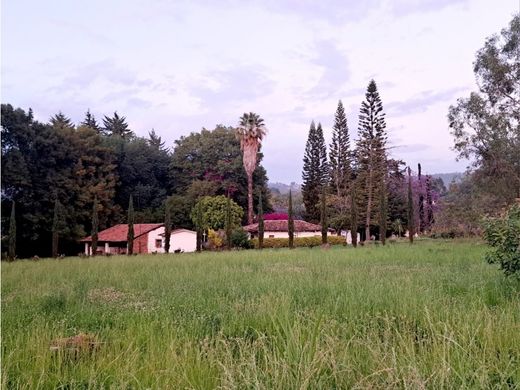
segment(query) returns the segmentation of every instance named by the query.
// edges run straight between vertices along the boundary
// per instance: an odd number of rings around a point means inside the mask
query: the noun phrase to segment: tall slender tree
[[[322,244],[327,244],[328,240],[328,223],[327,216],[326,193],[326,187],[324,186],[323,185],[322,190],[320,202],[320,209],[321,219],[320,217],[321,230]]]
[[[330,145],[329,159],[330,163],[330,176],[332,188],[338,197],[344,197],[348,188],[349,182],[351,178],[351,156],[349,131],[347,123],[347,120],[342,102],[340,100],[336,111],[332,133],[332,142]]]
[[[9,225],[9,236],[8,255],[8,259],[11,261],[15,259],[16,257],[16,226],[15,207],[15,203],[16,202],[12,201],[11,213]]]
[[[92,244],[91,251],[92,249],[92,256],[96,256],[97,251],[98,239],[99,220],[98,215],[98,202],[97,195],[94,199],[92,213],[92,230],[91,234]]]
[[[426,222],[425,220],[424,201],[424,192],[422,176],[421,168],[421,164],[419,162],[418,165],[418,202],[419,224],[419,228],[418,230],[421,234],[424,230]]]
[[[320,212],[319,205],[322,188],[328,183],[328,166],[326,148],[322,127],[319,122],[317,128],[313,121],[311,123],[304,156],[304,162],[302,176],[303,181],[302,186],[302,194],[305,207],[305,218],[310,222],[317,223],[320,219]]]
[[[365,101],[362,102],[359,116],[358,135],[356,154],[358,161],[360,175],[364,183],[365,203],[365,235],[366,239],[370,239],[370,229],[373,217],[375,213],[374,201],[381,186],[386,160],[386,142],[387,138],[386,131],[385,115],[383,111],[383,106],[375,81],[371,80],[368,86],[365,96]]]
[[[55,129],[70,129],[74,128],[74,124],[72,123],[71,119],[67,117],[60,111],[59,113],[50,118],[50,122],[51,126]]]
[[[262,194],[260,191],[259,195],[258,212],[258,243],[259,249],[263,249],[264,231],[264,222],[263,207]]]
[[[294,220],[293,209],[292,194],[292,190],[289,191],[288,213],[288,222],[289,248],[292,249],[294,248]]]
[[[202,205],[200,202],[196,204],[195,209],[195,215],[196,237],[196,251],[200,253],[202,249],[203,237],[204,228],[203,223],[203,214]]]
[[[411,170],[409,166],[408,168],[408,224],[409,238],[410,244],[413,244],[413,241],[415,232],[414,209],[413,200],[412,181]]]
[[[357,187],[358,185],[356,180],[353,180],[350,187],[350,222],[351,238],[353,247],[356,248],[357,246],[358,222],[357,194]]]
[[[385,245],[386,241],[387,228],[388,210],[388,193],[387,188],[386,173],[382,179],[381,188],[380,186],[379,195],[379,230],[380,240],[383,245]]]
[[[133,132],[130,130],[128,125],[126,121],[126,117],[120,116],[115,111],[113,117],[109,117],[105,115],[103,119],[103,124],[104,128],[103,129],[107,134],[111,136],[116,136],[125,139],[131,138],[133,136]]]
[[[258,158],[258,152],[261,146],[261,143],[266,134],[266,128],[263,119],[256,113],[251,112],[249,113],[244,113],[240,118],[238,127],[236,131],[237,136],[240,141],[241,149],[243,153],[243,164],[246,172],[248,184],[248,224],[252,224],[254,215],[253,204],[253,174],[257,166]]]
[[[134,220],[135,218],[134,213],[133,200],[132,195],[130,195],[129,200],[128,210],[127,221],[128,226],[127,243],[127,252],[128,256],[133,254],[134,240]]]
[[[233,225],[231,209],[231,199],[229,190],[228,189],[226,204],[226,218],[225,225],[226,241],[226,245],[228,250],[231,250],[232,245],[231,238]]]
[[[432,177],[428,174],[426,177],[426,195],[427,213],[427,217],[426,217],[428,228],[432,227],[435,221],[433,211],[432,181]]]
[[[85,114],[85,117],[82,123],[80,124],[86,126],[94,130],[99,133],[101,133],[101,129],[94,116],[94,115],[91,114],[89,108]]]
[[[52,234],[52,257],[57,258],[59,254],[59,237],[62,225],[61,224],[61,206],[59,201],[56,196],[54,207],[53,217]]]
[[[169,253],[170,248],[171,230],[172,232],[171,219],[171,207],[170,203],[167,199],[165,202],[165,241],[164,245],[165,253]]]

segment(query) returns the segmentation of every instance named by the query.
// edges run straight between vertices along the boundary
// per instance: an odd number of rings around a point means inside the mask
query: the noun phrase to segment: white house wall
[[[181,230],[178,231],[173,231],[171,236],[170,245],[170,252],[174,252],[174,251],[179,249],[185,252],[196,252],[196,232]]]
[[[264,238],[288,238],[289,236],[288,232],[272,231],[265,231],[264,234]],[[321,236],[321,231],[317,231],[319,232],[296,232],[294,233],[294,237],[308,237]],[[329,231],[328,235],[330,236],[332,235]],[[254,236],[257,237],[257,235]]]
[[[148,253],[154,253],[152,252],[161,253],[165,253],[164,248],[164,237],[160,235],[165,233],[164,232],[164,227],[160,227],[158,228],[153,230],[148,233],[148,240],[147,245],[148,249]],[[158,239],[162,240],[161,246],[160,248],[156,248],[155,244],[156,240],[160,240]]]

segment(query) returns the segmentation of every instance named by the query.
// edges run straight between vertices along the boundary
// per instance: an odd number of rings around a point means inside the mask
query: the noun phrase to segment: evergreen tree
[[[421,169],[421,165],[419,162],[418,167],[418,203],[419,211],[418,209],[419,217],[419,233],[425,232],[424,231],[425,227],[425,223],[424,200],[424,196],[423,185]]]
[[[258,212],[258,241],[259,249],[263,249],[264,229],[264,220],[263,209],[262,196],[261,191],[259,195]]]
[[[428,228],[432,229],[431,228],[435,222],[433,211],[433,207],[432,186],[432,179],[430,175],[427,175],[426,180],[426,196],[427,212],[427,216],[426,221],[427,219]]]
[[[330,174],[331,184],[335,194],[339,197],[345,197],[351,176],[351,162],[350,139],[348,129],[347,120],[342,102],[340,100],[336,111],[332,134],[332,142],[330,146],[329,158],[330,164]]]
[[[410,244],[413,244],[413,240],[415,231],[414,214],[413,196],[412,185],[412,181],[411,170],[409,166],[408,169],[408,222],[409,238]]]
[[[288,212],[288,226],[289,244],[289,248],[292,249],[294,248],[294,220],[293,213],[292,196],[292,192],[290,189],[289,193]]]
[[[370,80],[365,97],[365,101],[362,102],[359,116],[358,137],[356,152],[357,163],[359,168],[359,173],[364,186],[363,190],[365,195],[364,207],[365,217],[365,238],[369,240],[371,223],[376,211],[374,203],[380,189],[386,166],[386,125],[384,117],[382,102],[374,80]]]
[[[202,205],[201,203],[197,203],[195,207],[195,218],[196,234],[197,232],[196,239],[196,250],[197,252],[201,252],[202,248],[203,234],[204,229],[203,222],[203,214]]]
[[[16,202],[12,201],[11,216],[10,215],[9,230],[9,238],[8,255],[8,259],[11,261],[15,259],[16,257],[16,230],[15,207],[15,203]]]
[[[350,187],[350,222],[351,238],[353,247],[356,248],[357,246],[358,218],[357,197],[357,185],[358,185],[355,179]]]
[[[321,205],[320,210],[320,220],[321,228],[322,244],[327,244],[328,240],[328,235],[327,237],[328,230],[327,211],[326,200],[326,196],[325,185],[322,189],[321,197],[320,201]]]
[[[81,124],[94,130],[98,133],[101,133],[101,129],[94,116],[94,115],[91,114],[89,108],[85,114],[85,118]]]
[[[379,230],[380,240],[383,245],[385,245],[386,241],[387,228],[388,210],[388,193],[387,188],[386,175],[384,175],[382,180],[381,187],[379,193],[379,209],[380,207],[379,214]]]
[[[132,137],[133,133],[128,127],[125,116],[121,117],[115,111],[112,118],[105,115],[103,119],[103,123],[104,127],[103,129],[107,135],[119,137],[123,139],[128,139]]]
[[[60,110],[60,112],[52,117],[51,116],[50,122],[51,126],[56,129],[70,129],[74,128],[74,126],[70,118],[66,117]]]
[[[91,234],[92,244],[92,256],[96,256],[97,251],[98,237],[99,222],[98,213],[98,200],[96,196],[94,199],[92,214],[92,230]]]
[[[165,142],[161,140],[163,139],[161,137],[156,134],[154,129],[148,132],[149,136],[148,142],[151,147],[156,149],[159,150],[164,150]]]
[[[130,195],[128,209],[127,223],[128,223],[127,245],[127,252],[128,256],[133,254],[134,236],[134,215],[133,200],[132,195]]]
[[[52,230],[52,257],[57,258],[59,254],[59,237],[62,227],[61,204],[56,196],[54,207],[53,219]]]
[[[232,245],[231,238],[233,225],[231,209],[231,199],[230,194],[228,189],[226,208],[226,221],[225,225],[226,241],[226,245],[228,250],[230,250]]]
[[[165,253],[169,253],[170,248],[171,230],[172,232],[171,219],[171,209],[170,202],[166,201],[165,204],[165,217],[164,221],[165,227],[165,243],[164,245]]]
[[[305,214],[306,220],[313,223],[317,223],[320,219],[319,201],[322,188],[328,183],[328,166],[326,148],[321,123],[317,126],[312,122],[310,128],[304,156],[304,163],[302,175],[303,180],[302,189],[302,195],[306,211]]]

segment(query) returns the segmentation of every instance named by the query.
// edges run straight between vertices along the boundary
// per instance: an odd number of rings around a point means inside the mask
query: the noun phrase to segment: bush
[[[315,236],[311,237],[294,237],[294,247],[313,247],[322,245],[321,236]],[[264,238],[264,248],[284,248],[289,247],[289,242],[288,238]],[[331,245],[346,245],[346,241],[344,237],[338,236],[328,236],[328,243]],[[257,249],[258,247],[258,238],[250,240],[253,247]]]
[[[246,232],[241,228],[236,228],[238,229],[233,230],[231,234],[231,243],[232,247],[237,248],[249,249],[251,248],[251,244],[248,238],[248,236]]]
[[[520,279],[520,205],[514,205],[508,211],[503,218],[487,219],[484,223],[485,232],[484,236],[488,244],[494,249],[486,254],[486,260],[490,263],[498,263],[507,276],[515,275]]]

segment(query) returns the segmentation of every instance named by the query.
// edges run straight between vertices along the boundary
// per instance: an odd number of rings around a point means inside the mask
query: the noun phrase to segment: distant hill
[[[291,184],[287,184],[278,182],[273,183],[269,182],[268,185],[269,188],[272,192],[277,193],[284,195],[289,193],[289,190],[292,190],[292,193],[295,195],[301,192],[301,184],[293,182]]]
[[[461,181],[464,175],[464,173],[458,172],[453,172],[451,173],[444,173],[432,174],[431,176],[435,178],[441,178],[446,188],[449,188],[449,186],[453,181],[457,182]]]

